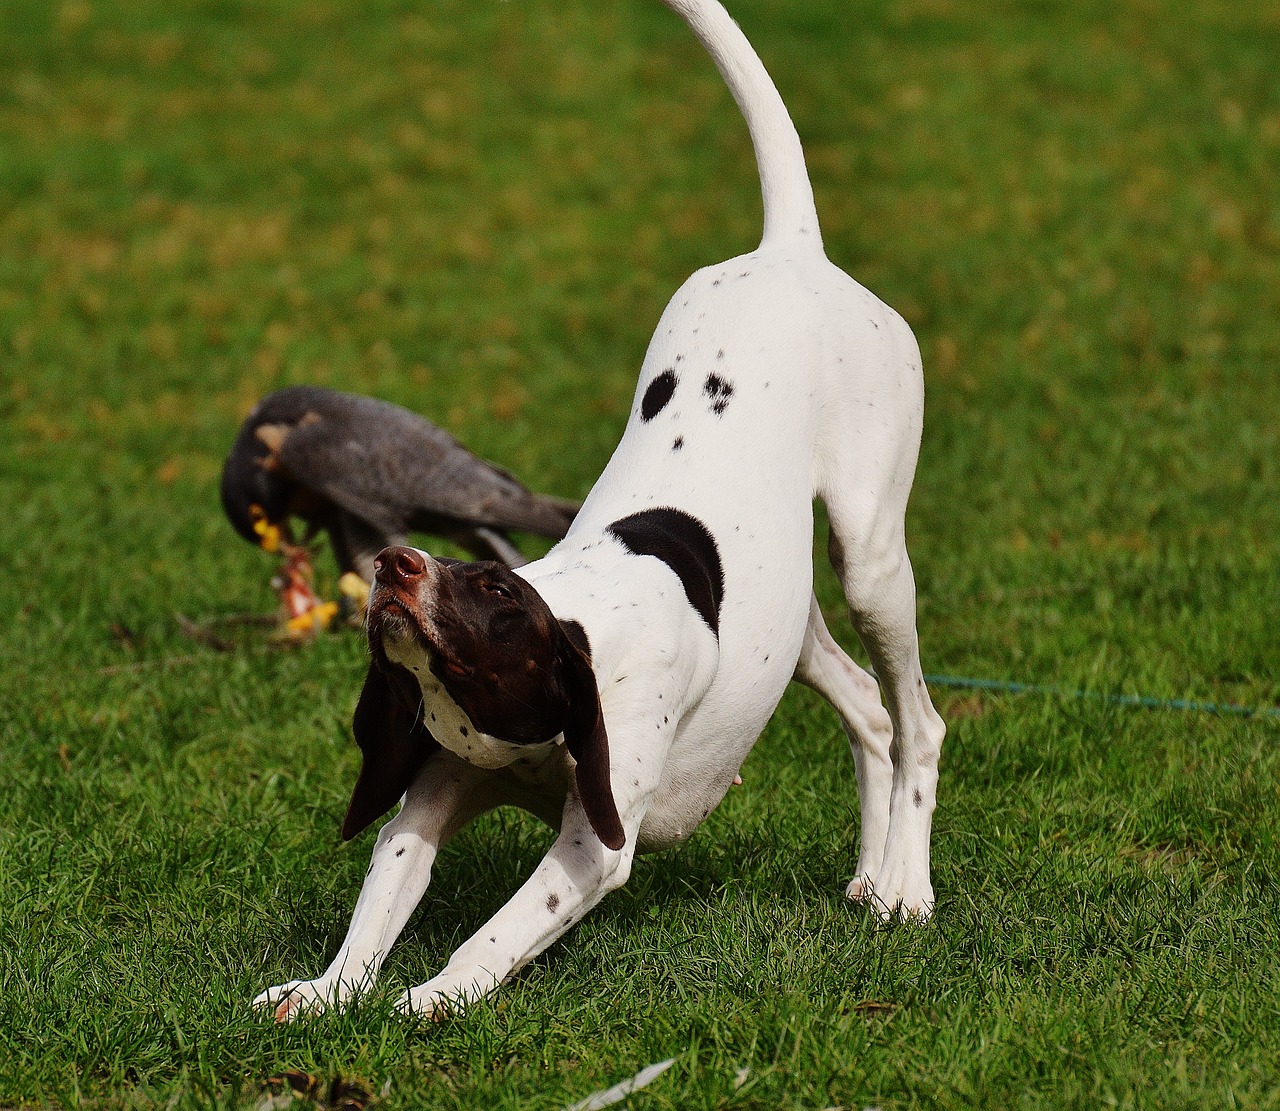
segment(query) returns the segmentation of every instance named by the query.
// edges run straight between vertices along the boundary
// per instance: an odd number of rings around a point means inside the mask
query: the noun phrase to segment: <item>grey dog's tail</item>
[[[820,234],[813,195],[798,134],[777,89],[745,35],[717,0],[663,0],[664,4],[686,22],[715,63],[745,118],[755,153],[763,197],[764,223],[762,246],[789,239],[804,239],[821,250]]]

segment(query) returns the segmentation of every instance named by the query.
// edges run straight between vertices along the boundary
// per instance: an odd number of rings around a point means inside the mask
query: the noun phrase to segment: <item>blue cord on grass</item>
[[[1161,710],[1198,712],[1219,715],[1234,715],[1246,717],[1280,717],[1280,708],[1264,707],[1253,708],[1234,704],[1201,702],[1181,699],[1163,699],[1141,696],[1112,694],[1009,681],[941,675],[926,675],[925,680],[929,685],[961,689],[992,691],[1012,694],[1029,693],[1043,694],[1072,699],[1096,699],[1112,705],[1129,706]]]

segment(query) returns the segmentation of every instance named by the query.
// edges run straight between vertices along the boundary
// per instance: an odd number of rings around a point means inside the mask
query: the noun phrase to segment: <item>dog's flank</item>
[[[714,58],[746,118],[760,170],[766,227],[758,250],[694,273],[667,305],[644,358],[626,431],[565,538],[545,557],[500,579],[484,564],[455,564],[402,548],[386,550],[370,604],[371,666],[355,724],[364,762],[343,833],[356,833],[403,795],[401,810],[381,829],[346,939],[322,976],[269,989],[257,998],[282,1020],[308,1008],[343,1003],[375,979],[389,948],[428,885],[438,848],[477,814],[507,802],[524,807],[559,829],[553,846],[520,891],[450,958],[443,971],[401,998],[403,1009],[445,1014],[490,991],[558,938],[630,874],[634,853],[673,846],[689,836],[722,799],[793,677],[835,706],[852,747],[861,806],[861,851],[846,893],[886,916],[925,918],[933,907],[928,845],[944,727],[925,690],[916,639],[914,587],[902,526],[924,418],[919,349],[901,317],[825,259],[798,137],[764,67],[716,0],[665,0],[690,25]],[[832,563],[883,689],[832,640],[812,591],[813,497],[827,505]]]

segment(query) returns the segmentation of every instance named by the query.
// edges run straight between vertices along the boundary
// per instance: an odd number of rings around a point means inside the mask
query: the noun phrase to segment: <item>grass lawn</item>
[[[512,892],[550,842],[546,829],[513,811],[485,817],[449,848],[375,995],[352,1012],[277,1028],[247,1007],[261,987],[322,970],[344,933],[372,840],[341,844],[337,830],[359,761],[348,730],[366,653],[354,632],[284,652],[231,625],[225,651],[185,636],[176,614],[203,621],[271,608],[270,561],[234,537],[217,504],[220,461],[251,402],[273,387],[306,381],[375,394],[419,410],[540,489],[580,497],[601,470],[624,424],[642,351],[666,299],[693,268],[755,246],[760,202],[745,127],[697,43],[655,0],[313,0],[0,0],[0,1106],[259,1108],[271,1077],[291,1070],[395,1108],[560,1109],[663,1058],[677,1064],[628,1104],[637,1108],[1280,1107],[1280,717],[1133,709],[1095,698],[936,689],[949,729],[933,839],[937,912],[929,927],[882,926],[843,899],[858,825],[852,762],[832,711],[800,688],[788,694],[730,796],[683,850],[639,861],[630,883],[490,1000],[439,1026],[399,1020],[389,1000],[424,978]],[[830,256],[908,317],[924,351],[930,410],[909,523],[926,671],[1089,691],[1276,707],[1280,693],[1280,9],[1262,0],[738,0],[731,7],[769,64],[805,140]],[[838,637],[853,645],[825,559],[818,589]]]

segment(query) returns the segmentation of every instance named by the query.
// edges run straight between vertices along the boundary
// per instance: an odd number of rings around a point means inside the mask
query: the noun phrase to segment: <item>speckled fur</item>
[[[518,802],[558,825],[560,836],[535,872],[506,905],[452,956],[443,972],[403,997],[405,1009],[440,1013],[487,993],[552,942],[629,876],[634,852],[668,847],[687,838],[724,796],[792,677],[822,693],[837,708],[853,749],[862,813],[862,844],[848,894],[888,916],[925,918],[933,906],[928,846],[943,726],[925,691],[916,643],[914,589],[902,524],[920,439],[924,390],[917,344],[899,315],[825,259],[798,137],[771,82],[742,34],[715,0],[663,0],[687,21],[718,64],[748,122],[761,175],[766,229],[759,249],[695,273],[668,303],[646,355],[624,437],[566,536],[546,557],[519,570],[558,616],[585,628],[608,735],[612,789],[627,838],[620,851],[605,849],[582,814],[564,748],[552,742],[528,751],[486,748],[487,770],[456,736],[424,767],[397,816],[383,827],[346,942],[323,977],[273,988],[258,998],[284,1019],[303,1008],[346,999],[374,978],[387,950],[425,889],[437,849],[466,819],[501,802]],[[610,529],[621,517],[668,506],[696,518],[713,537],[724,577],[716,630],[692,604],[680,576],[662,558],[634,553]],[[832,527],[831,555],[845,589],[854,624],[883,684],[887,712],[876,683],[832,641],[812,594],[813,497],[824,499]],[[424,684],[424,713],[443,717],[442,690]],[[848,802],[832,800],[833,824]]]

